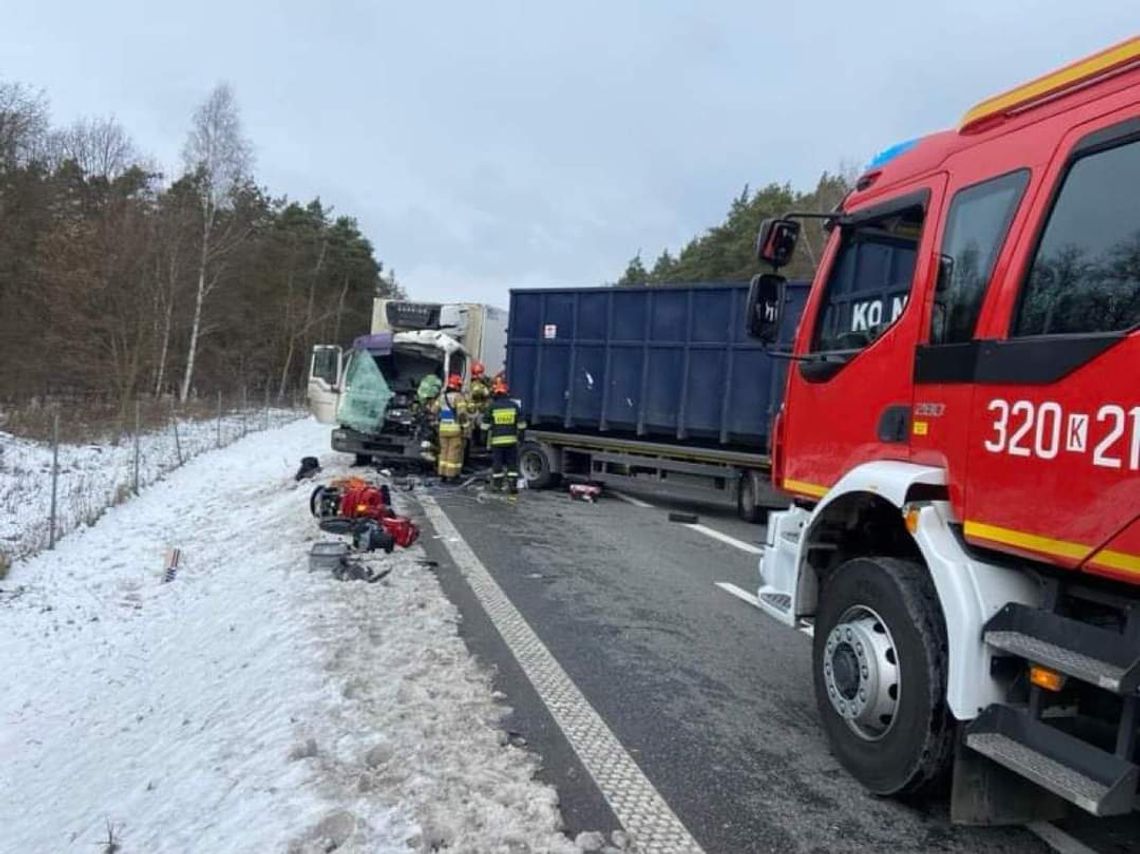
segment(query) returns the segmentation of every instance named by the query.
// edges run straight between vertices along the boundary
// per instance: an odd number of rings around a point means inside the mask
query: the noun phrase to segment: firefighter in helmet
[[[486,377],[485,366],[480,361],[474,361],[471,367],[471,377],[469,394],[472,407],[478,412],[484,411],[491,400],[491,381]]]
[[[438,449],[435,443],[434,402],[439,395],[443,384],[439,376],[434,373],[429,373],[422,378],[417,387],[416,395],[411,405],[411,411],[413,422],[413,436],[421,442],[421,458],[434,463],[437,458],[436,453]]]
[[[505,487],[509,494],[513,495],[517,494],[518,472],[518,446],[520,432],[527,426],[521,419],[518,403],[508,397],[509,391],[505,376],[498,375],[492,385],[492,399],[489,410],[492,458],[492,488],[498,491]]]
[[[486,414],[491,398],[491,380],[486,376],[485,367],[480,361],[474,361],[471,366],[471,378],[469,386],[469,399],[471,410],[471,423],[472,447],[486,448],[488,444],[487,424]]]
[[[462,391],[462,377],[457,374],[451,374],[447,379],[446,386],[443,392],[435,401],[433,407],[436,416],[439,446],[437,471],[442,481],[448,484],[457,481],[463,466],[464,444],[468,430],[469,414],[469,405]]]

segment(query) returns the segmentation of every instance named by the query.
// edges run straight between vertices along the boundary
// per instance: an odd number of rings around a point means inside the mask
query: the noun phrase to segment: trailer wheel
[[[549,455],[550,449],[546,446],[536,442],[525,441],[521,445],[519,451],[519,471],[525,479],[529,489],[543,489],[556,485],[561,478],[554,470],[553,462]]]
[[[830,576],[820,596],[813,641],[813,666],[816,701],[824,729],[838,761],[866,788],[877,795],[915,794],[939,781],[950,764],[955,725],[946,703],[947,640],[944,620],[931,581],[921,565],[889,556],[848,560]]]
[[[370,454],[364,454],[358,453],[355,454],[353,466],[358,467],[371,465],[373,458]]]
[[[768,508],[759,503],[761,494],[758,473],[750,471],[746,471],[741,475],[738,493],[737,509],[739,518],[751,523],[762,523],[767,520]]]

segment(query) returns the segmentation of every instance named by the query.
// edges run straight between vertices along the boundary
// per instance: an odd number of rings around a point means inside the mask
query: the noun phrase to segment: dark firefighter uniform
[[[488,410],[490,425],[490,442],[492,454],[492,488],[500,491],[505,484],[507,491],[512,494],[517,493],[518,471],[518,446],[520,430],[525,429],[525,423],[521,422],[519,407],[516,402],[507,397],[506,391],[497,388]]]

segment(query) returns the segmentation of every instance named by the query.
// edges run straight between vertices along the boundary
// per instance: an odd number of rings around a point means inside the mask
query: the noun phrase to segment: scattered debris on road
[[[175,580],[180,563],[181,557],[181,550],[177,548],[171,548],[167,554],[162,579],[165,584]]]
[[[595,503],[603,490],[600,486],[592,484],[571,484],[569,487],[569,493],[572,499],[583,501],[589,503]]]
[[[318,459],[312,456],[306,456],[301,459],[300,467],[294,477],[295,482],[311,478],[321,471]]]
[[[347,544],[340,542],[333,542],[323,541],[312,544],[309,555],[309,565],[310,571],[334,571],[347,559],[349,552]]]

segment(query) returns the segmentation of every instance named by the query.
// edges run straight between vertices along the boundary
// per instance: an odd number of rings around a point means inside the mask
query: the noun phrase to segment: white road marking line
[[[701,524],[688,524],[684,526],[717,540],[749,553],[758,555],[763,554],[763,549],[757,546],[735,538],[714,529]]]
[[[623,828],[632,835],[639,850],[647,852],[702,852],[700,847],[604,721],[518,611],[431,495],[421,494],[419,499],[432,525],[442,537],[445,546],[499,633],[601,791]]]
[[[644,509],[651,509],[654,505],[634,497],[615,490],[607,490],[608,494],[612,495],[618,499],[637,507]]]
[[[758,598],[753,594],[731,583],[725,582],[715,582],[714,584],[725,592],[738,598],[759,609],[760,605]],[[809,637],[814,637],[814,625],[806,623],[802,623],[797,627],[800,632],[805,634]]]
[[[688,528],[752,554],[763,554],[763,549],[757,546],[735,538],[707,526],[693,523],[684,525]],[[621,500],[634,506],[645,509],[653,509],[654,505],[634,497],[615,490],[608,490],[608,493]]]
[[[731,583],[723,582],[715,582],[715,586],[757,608],[761,608],[758,598],[753,594]]]
[[[1098,854],[1094,849],[1084,844],[1064,831],[1049,822],[1032,822],[1025,827],[1044,841],[1051,848],[1061,854]]]

